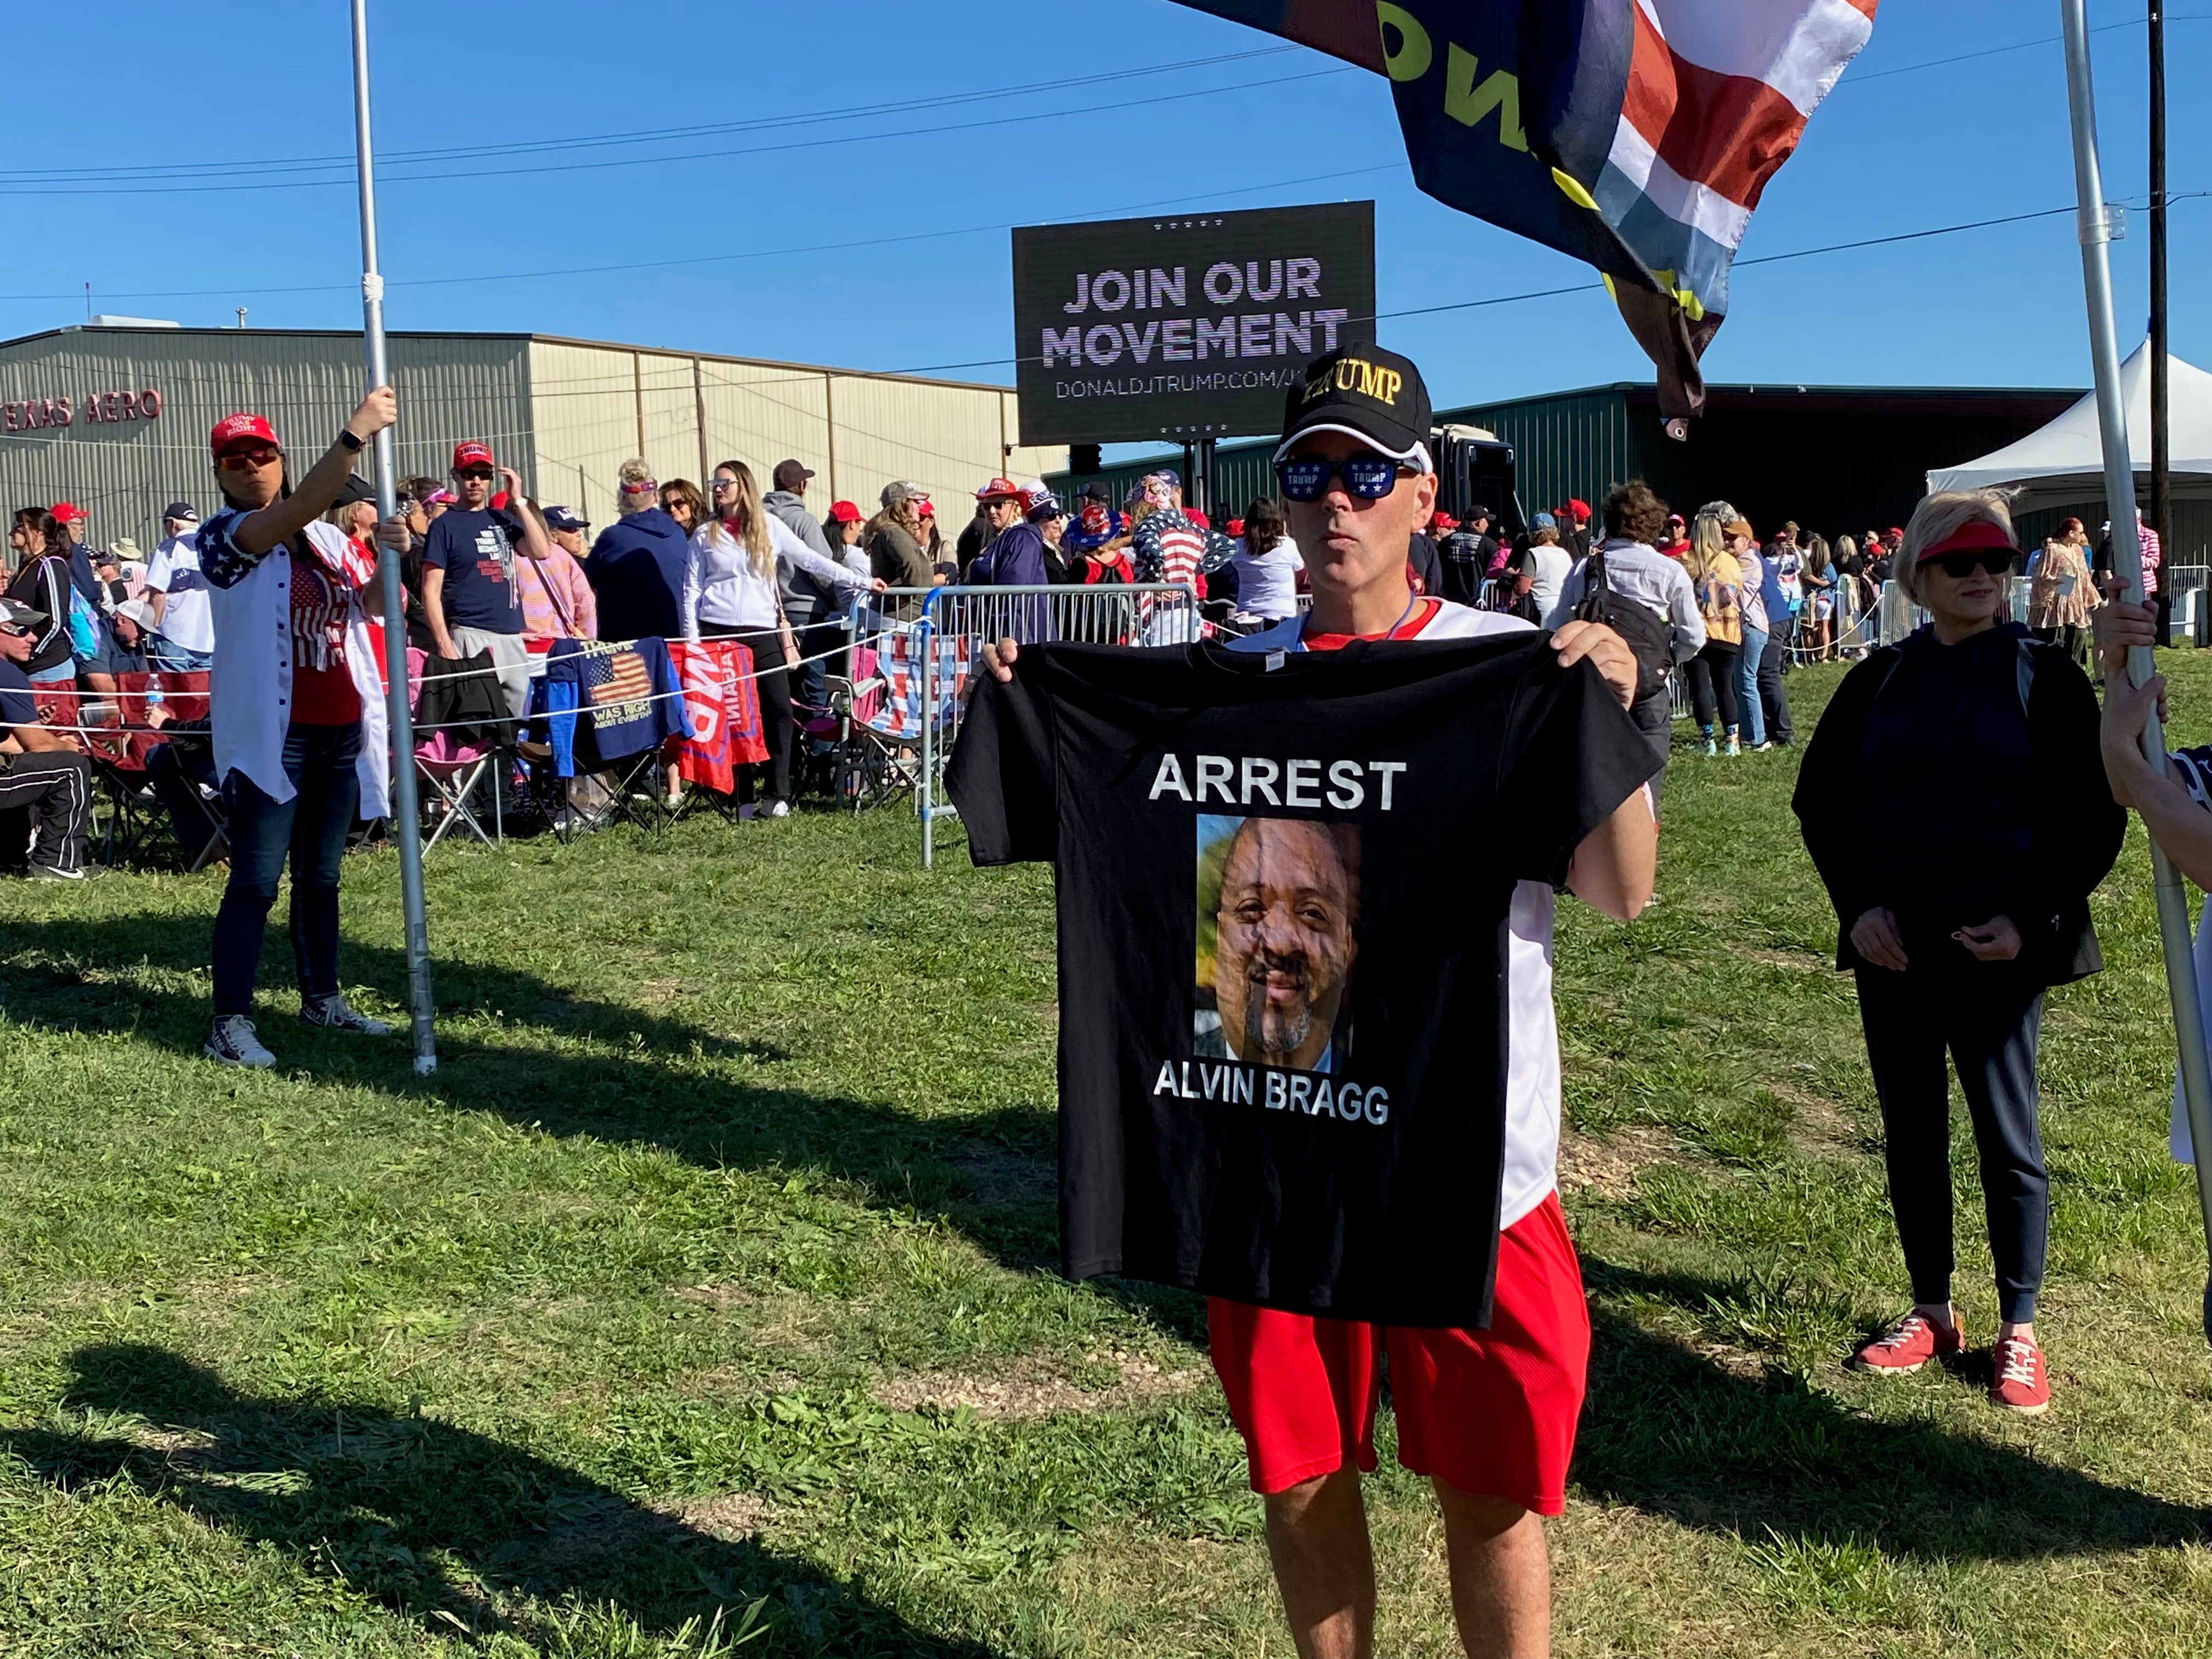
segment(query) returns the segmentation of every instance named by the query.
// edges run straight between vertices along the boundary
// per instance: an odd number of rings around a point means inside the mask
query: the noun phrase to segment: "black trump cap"
[[[1417,366],[1402,356],[1372,344],[1349,347],[1314,361],[1286,398],[1283,435],[1274,457],[1279,461],[1299,438],[1318,431],[1343,433],[1360,440],[1378,453],[1425,473],[1436,471],[1429,447],[1432,426],[1431,402]]]

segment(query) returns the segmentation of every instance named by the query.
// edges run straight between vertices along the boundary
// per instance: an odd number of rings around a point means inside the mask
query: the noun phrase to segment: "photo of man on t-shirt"
[[[1334,1076],[1350,1056],[1347,990],[1357,950],[1358,826],[1291,819],[1201,816],[1198,820],[1198,932],[1200,958],[1194,1015],[1194,1054]]]

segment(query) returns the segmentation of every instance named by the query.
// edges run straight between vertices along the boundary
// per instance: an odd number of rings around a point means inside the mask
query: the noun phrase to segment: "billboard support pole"
[[[2112,215],[2103,200],[2085,0],[2060,0],[2077,195],[2077,219],[2115,572],[2124,580],[2126,599],[2140,605],[2144,594],[2131,452],[2121,389],[2107,246],[2113,234]],[[2156,908],[2177,1043],[2183,1097],[2192,1138],[2202,1219],[2212,1254],[2212,1052],[2208,1052],[2193,956],[2187,895],[2179,871],[2154,840],[2152,848]],[[2154,714],[2147,722],[2142,747],[2154,767],[2165,767],[2163,730]],[[2132,684],[2142,685],[2154,673],[2150,649],[2138,647],[2130,652],[2127,672]],[[2206,1336],[2212,1341],[2212,1279],[2208,1279],[2203,1311]]]
[[[1218,520],[1223,515],[1218,509],[1215,472],[1217,441],[1210,437],[1200,439],[1194,447],[1192,474],[1196,491],[1196,505],[1212,520]]]
[[[398,556],[380,550],[379,576],[385,629],[394,836],[400,856],[414,1072],[427,1076],[436,1070],[434,1011],[428,955],[412,717],[408,698],[407,630]],[[389,374],[382,310],[382,283],[378,261],[369,106],[366,0],[351,0],[355,121],[362,248],[366,377],[370,389],[386,384]],[[392,429],[386,428],[373,440],[376,497],[380,521],[389,520],[397,511],[396,465]]]

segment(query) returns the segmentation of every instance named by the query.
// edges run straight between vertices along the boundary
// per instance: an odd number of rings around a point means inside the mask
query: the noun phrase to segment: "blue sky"
[[[1189,205],[1248,206],[1373,197],[1383,312],[1578,283],[1583,267],[1431,202],[1410,185],[1385,83],[1298,50],[1179,68],[1277,43],[1162,0],[785,0],[781,3],[371,0],[380,152],[525,145],[675,128],[672,141],[416,164],[443,177],[409,182],[392,166],[381,191],[392,327],[536,331],[890,370],[963,363],[958,377],[1006,380],[1012,342],[1006,224]],[[357,228],[350,186],[231,190],[278,176],[257,165],[350,154],[349,73],[344,0],[210,15],[164,0],[13,9],[9,30],[17,64],[86,66],[64,95],[18,102],[0,181],[11,258],[0,291],[0,335],[81,321],[88,279],[98,310],[225,325],[244,304],[254,326],[357,326]],[[2061,58],[2056,35],[2057,8],[2025,0],[1884,0],[1871,45],[1816,118],[1753,222],[1744,258],[2065,205],[2073,198]],[[1768,382],[2086,384],[2087,357],[2072,221],[2063,215],[2001,228],[1740,270],[1729,319],[1705,362],[1711,379]],[[1645,376],[1644,362],[1594,283],[1575,295],[1383,325],[1383,341],[1424,362],[1440,404]],[[2142,0],[2091,0],[2096,45],[2109,194],[2139,198],[2144,188]],[[2212,148],[2196,88],[2212,82],[2212,0],[2172,0],[2172,190],[2212,190]],[[2212,200],[2190,200],[2171,215],[2174,350],[2212,364]],[[2146,240],[2139,216],[2114,252],[2124,348],[2143,327]],[[1042,84],[1041,91],[890,113],[877,106]],[[486,282],[495,274],[689,260],[648,269]],[[208,164],[198,176],[133,179],[99,170]]]

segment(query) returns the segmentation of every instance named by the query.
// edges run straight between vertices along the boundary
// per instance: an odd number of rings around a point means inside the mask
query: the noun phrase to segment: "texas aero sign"
[[[65,397],[43,397],[0,402],[0,432],[18,433],[70,427],[81,420],[88,424],[158,419],[165,403],[160,390],[149,387],[137,391],[106,391],[90,393],[79,401]]]
[[[1012,234],[1018,395],[1024,444],[1190,439],[1268,433],[1279,428],[1285,392],[1316,356],[1375,339],[1373,203],[1355,203],[1017,228]]]

